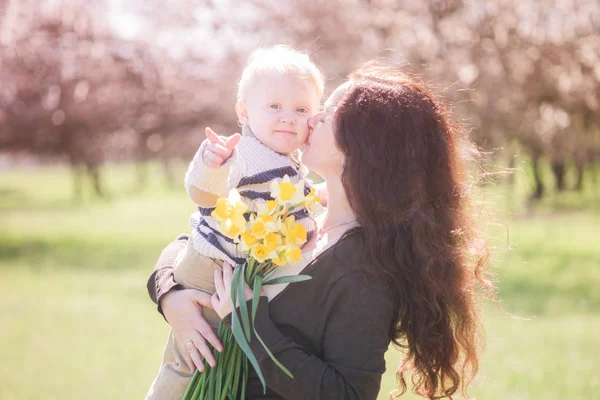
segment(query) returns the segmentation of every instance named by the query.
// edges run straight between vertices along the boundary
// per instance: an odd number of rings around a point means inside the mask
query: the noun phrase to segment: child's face
[[[255,81],[250,88],[246,99],[237,104],[238,115],[243,124],[248,124],[254,135],[265,145],[278,153],[287,154],[303,146],[306,142],[308,135],[308,119],[318,111],[320,100],[315,87],[310,81],[279,73],[266,72],[256,77]]]

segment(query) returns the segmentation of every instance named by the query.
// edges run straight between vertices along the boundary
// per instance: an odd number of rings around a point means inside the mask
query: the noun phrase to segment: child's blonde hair
[[[259,48],[252,53],[238,83],[237,101],[245,100],[252,81],[256,76],[264,72],[278,72],[284,74],[288,74],[303,79],[308,79],[314,86],[317,90],[318,97],[321,98],[324,91],[324,76],[318,68],[310,59],[309,55],[286,45],[277,45],[267,48]]]

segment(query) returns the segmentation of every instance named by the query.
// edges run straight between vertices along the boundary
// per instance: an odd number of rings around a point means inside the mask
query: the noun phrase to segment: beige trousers
[[[185,344],[178,343],[171,328],[164,350],[161,366],[145,398],[147,400],[181,400],[193,375],[183,353]],[[189,239],[187,246],[179,253],[174,266],[174,278],[176,282],[181,284],[186,288],[191,288],[201,290],[211,294],[215,292],[214,279],[214,270],[222,268],[222,261],[212,259],[200,254],[194,249]],[[203,316],[216,331],[221,319],[212,309],[203,308],[202,312]]]

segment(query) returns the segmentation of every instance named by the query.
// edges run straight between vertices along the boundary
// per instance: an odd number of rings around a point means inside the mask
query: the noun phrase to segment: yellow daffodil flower
[[[232,189],[229,193],[228,198],[218,198],[216,206],[211,215],[213,218],[222,223],[229,218],[231,218],[235,215],[241,214],[242,215],[248,210],[248,206],[241,201],[241,197],[236,189]]]
[[[288,175],[285,175],[282,180],[273,180],[270,185],[271,196],[279,202],[283,204],[292,204],[294,205],[300,203],[304,198],[304,181],[302,180],[295,184],[291,181]]]
[[[267,224],[267,223],[272,222],[274,221],[274,217],[270,215],[266,214],[259,214],[258,216],[257,214],[257,219],[260,219]]]
[[[288,216],[283,222],[281,226],[281,231],[286,238],[288,243],[298,246],[300,246],[307,241],[307,234],[306,230],[303,225],[295,221],[295,216]]]
[[[270,251],[268,247],[261,243],[257,243],[257,244],[253,246],[250,253],[252,257],[256,259],[260,264],[271,258],[276,258],[277,256],[276,252]]]
[[[301,260],[302,256],[302,253],[300,248],[299,247],[295,247],[289,246],[285,253],[285,260],[291,264],[294,264]]]
[[[287,263],[283,254],[281,254],[274,258],[272,259],[272,263],[280,267],[282,267],[286,265]]]
[[[259,218],[254,218],[256,219],[251,219],[250,226],[250,230],[255,237],[260,239],[261,238],[262,238],[268,233],[266,224],[263,220]]]
[[[315,189],[311,187],[310,193],[307,195],[302,203],[304,204],[310,215],[314,216],[319,214],[325,209],[322,205],[320,197],[316,193]]]
[[[264,215],[267,216],[276,217],[285,213],[287,209],[286,209],[285,205],[280,205],[278,201],[274,200],[268,200],[266,201],[259,201],[255,202],[257,213],[260,216]]]
[[[311,188],[309,194],[306,196],[304,201],[302,202],[307,206],[315,202],[321,203],[321,199],[320,198],[316,193],[316,192],[315,188]]]
[[[246,221],[243,215],[235,215],[231,218],[226,219],[224,223],[222,223],[220,229],[223,234],[235,240],[246,228]]]
[[[268,247],[270,251],[272,251],[276,250],[278,246],[282,243],[282,239],[280,235],[276,233],[267,233],[263,239],[263,243]]]
[[[233,188],[229,193],[228,198],[218,198],[215,209],[211,214],[211,216],[221,223],[220,230],[223,234],[234,239],[246,229],[246,221],[243,214],[248,210],[248,206],[242,202],[239,193]]]
[[[268,208],[268,212],[270,213],[274,210],[279,206],[279,203],[275,200],[268,200],[267,199],[266,204]]]
[[[242,251],[246,252],[246,251],[250,250],[251,247],[256,244],[258,240],[251,230],[245,230],[241,235],[240,239],[237,242],[239,243],[239,247]]]

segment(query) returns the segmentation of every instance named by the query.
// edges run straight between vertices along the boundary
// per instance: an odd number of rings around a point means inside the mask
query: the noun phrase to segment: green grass
[[[106,181],[111,200],[96,200],[86,191],[80,205],[72,203],[69,171],[61,166],[3,171],[0,176],[0,300],[0,319],[6,323],[1,335],[0,399],[111,399],[142,398],[157,370],[168,328],[147,297],[145,282],[162,247],[178,233],[187,231],[188,219],[193,207],[181,189],[165,190],[159,167],[153,166],[151,186],[140,192],[130,190],[135,184],[134,169],[129,166],[111,166]],[[533,208],[524,200],[528,187],[527,170],[515,174],[517,182],[511,193],[500,184],[483,189],[483,198],[499,204],[500,210],[495,219],[507,226],[492,226],[489,231],[494,243],[494,271],[498,274],[500,304],[510,315],[504,314],[488,301],[484,309],[487,343],[478,375],[469,394],[482,399],[590,399],[600,388],[600,379],[595,374],[600,352],[596,332],[600,330],[600,230],[599,187],[588,186],[582,195],[570,193],[549,197]],[[392,348],[387,355],[388,372],[384,375],[380,400],[394,387],[394,372],[401,354]],[[508,231],[510,250],[505,238]],[[412,394],[401,398],[414,399]]]

